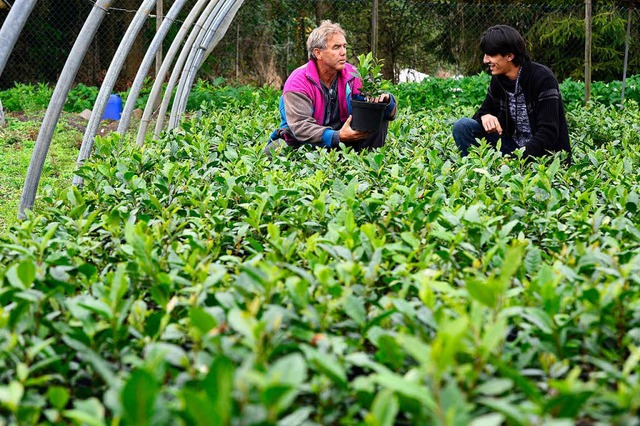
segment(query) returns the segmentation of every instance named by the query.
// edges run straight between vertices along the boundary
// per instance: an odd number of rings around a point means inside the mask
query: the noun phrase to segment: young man
[[[495,145],[501,139],[501,152],[506,155],[523,146],[525,156],[538,157],[560,151],[566,151],[570,162],[571,151],[566,120],[558,83],[552,71],[545,66],[530,60],[523,38],[514,28],[504,25],[497,25],[486,30],[481,39],[480,47],[484,54],[483,61],[492,76],[486,98],[473,118],[462,118],[453,125],[453,137],[463,156],[467,155],[470,146],[477,146],[477,139],[483,138]]]
[[[379,132],[367,133],[351,129],[351,95],[358,95],[362,82],[351,75],[355,70],[347,61],[345,32],[340,26],[327,20],[322,22],[308,37],[307,44],[309,62],[293,71],[285,83],[280,101],[281,124],[279,128],[273,132],[265,151],[269,156],[274,148],[280,144],[279,139],[283,139],[289,147],[298,147],[305,144],[335,149],[341,142],[358,150],[383,146],[385,140],[388,126],[388,120],[394,120],[396,112],[396,102],[391,94],[380,95],[375,101],[388,103],[382,128]]]

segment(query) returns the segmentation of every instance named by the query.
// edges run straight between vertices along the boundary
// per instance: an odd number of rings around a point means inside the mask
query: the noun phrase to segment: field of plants
[[[484,144],[465,159],[459,156],[450,134],[453,119],[472,114],[487,89],[487,75],[455,80],[434,80],[395,87],[400,109],[384,148],[371,152],[285,149],[269,160],[262,151],[269,133],[277,124],[277,93],[268,89],[236,91],[211,86],[213,97],[182,127],[138,149],[112,135],[98,139],[92,159],[80,169],[86,186],[57,185],[41,189],[35,212],[0,236],[0,424],[165,425],[175,424],[224,425],[629,425],[640,424],[640,143],[639,77],[630,78],[625,105],[619,105],[620,84],[594,84],[595,102],[583,107],[580,82],[562,83],[573,147],[573,164],[566,166],[561,155],[533,162],[504,157]]]

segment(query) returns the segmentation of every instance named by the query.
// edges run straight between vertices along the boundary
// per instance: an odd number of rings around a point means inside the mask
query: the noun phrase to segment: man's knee
[[[473,134],[475,128],[478,123],[474,120],[468,117],[464,117],[459,119],[454,123],[453,127],[453,131],[454,135],[456,134],[460,134],[464,133],[469,134]]]

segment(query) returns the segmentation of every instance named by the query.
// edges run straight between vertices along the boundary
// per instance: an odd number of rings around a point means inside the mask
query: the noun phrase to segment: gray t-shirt
[[[515,123],[515,131],[513,137],[516,144],[520,147],[524,147],[532,138],[532,133],[526,106],[525,96],[519,84],[519,73],[518,76],[513,87],[506,87],[509,100],[509,106],[510,114]]]
[[[323,91],[325,96],[325,107],[323,123],[324,126],[328,126],[335,130],[341,129],[342,125],[340,119],[340,115],[338,102],[337,95],[337,77],[333,82],[330,88],[328,88],[322,84]]]

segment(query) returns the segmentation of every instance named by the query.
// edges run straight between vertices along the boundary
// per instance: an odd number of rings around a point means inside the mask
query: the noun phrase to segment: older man
[[[337,24],[324,20],[308,37],[307,48],[310,59],[306,64],[294,70],[285,83],[280,101],[281,124],[279,128],[273,132],[265,151],[269,155],[274,148],[280,144],[279,140],[283,139],[288,146],[296,148],[304,144],[335,149],[341,142],[358,150],[379,147],[384,144],[389,120],[394,120],[397,108],[394,97],[389,94],[382,95],[373,101],[388,103],[385,113],[383,126],[379,132],[370,133],[354,130],[351,126],[351,97],[358,96],[362,82],[353,76],[354,67],[347,63],[347,44],[344,30]]]

